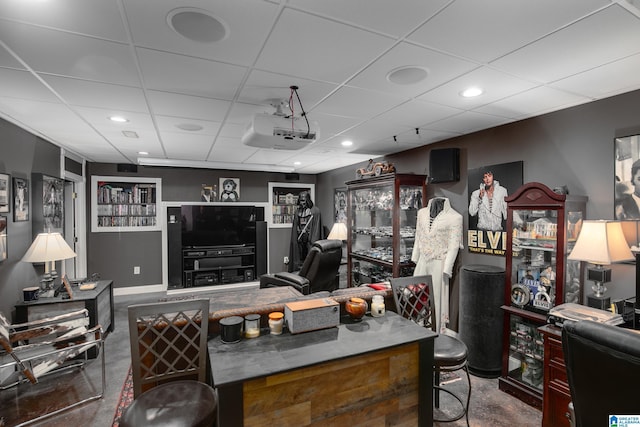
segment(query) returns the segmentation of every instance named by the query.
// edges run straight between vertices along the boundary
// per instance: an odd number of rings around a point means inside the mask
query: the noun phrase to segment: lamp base
[[[604,310],[609,310],[611,302],[611,297],[606,296],[587,295],[587,305],[590,307],[599,309]]]

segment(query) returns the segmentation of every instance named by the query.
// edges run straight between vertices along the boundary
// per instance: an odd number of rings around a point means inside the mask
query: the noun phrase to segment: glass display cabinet
[[[524,185],[507,198],[507,231],[506,280],[504,310],[503,349],[502,370],[499,385],[500,389],[507,392],[536,407],[542,407],[544,344],[543,339],[537,328],[545,324],[549,309],[565,302],[581,303],[581,263],[566,260],[574,245],[586,214],[587,197],[557,194],[543,184],[533,182]]]
[[[412,276],[414,265],[411,258],[415,235],[417,211],[426,204],[426,176],[409,174],[389,174],[346,182],[348,189],[347,203],[349,236],[347,241],[348,263],[348,286],[356,286],[366,283],[377,283],[385,281],[392,277]]]

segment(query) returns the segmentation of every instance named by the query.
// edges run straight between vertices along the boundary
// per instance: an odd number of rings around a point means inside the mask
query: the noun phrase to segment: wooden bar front
[[[361,323],[351,323],[347,317],[338,327],[295,335],[287,334],[276,336],[267,335],[233,344],[224,344],[216,337],[209,341],[209,347],[213,378],[218,390],[220,424],[226,426],[253,426],[276,425],[284,427],[347,425],[388,426],[432,426],[433,333],[406,320],[394,313],[388,312],[384,318],[365,317]]]

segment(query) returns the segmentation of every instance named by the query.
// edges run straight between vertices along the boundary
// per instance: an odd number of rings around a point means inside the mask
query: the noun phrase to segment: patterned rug
[[[113,421],[112,427],[119,427],[120,423],[120,419],[125,409],[130,405],[133,400],[133,384],[131,367],[130,366],[122,388],[119,399],[116,409]]]

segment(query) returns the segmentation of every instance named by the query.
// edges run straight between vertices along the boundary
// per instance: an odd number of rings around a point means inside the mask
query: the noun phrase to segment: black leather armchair
[[[298,272],[283,272],[272,274],[265,274],[260,277],[260,288],[278,286],[293,286],[300,292],[305,295],[316,292],[323,291],[333,291],[339,287],[338,272],[342,257],[342,240],[325,239],[316,241],[307,255],[301,268]]]
[[[640,400],[638,396],[638,390],[640,386],[640,332],[590,321],[583,320],[578,322],[564,322],[562,335],[563,349],[572,401],[571,425],[579,427],[600,426],[609,426],[609,415],[633,415],[640,414]]]

